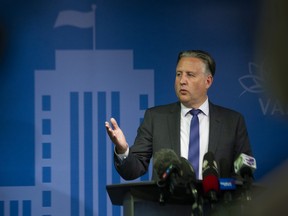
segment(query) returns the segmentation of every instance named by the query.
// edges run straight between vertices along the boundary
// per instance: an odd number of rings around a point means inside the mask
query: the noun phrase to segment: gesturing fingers
[[[111,127],[108,121],[105,122],[105,126],[108,134],[110,138],[114,141],[116,141],[118,138],[117,137],[120,131],[121,131],[118,125],[116,120],[113,118],[110,119],[111,123]]]
[[[108,134],[111,138],[114,136],[115,136],[113,129],[111,128],[109,122],[106,121],[105,124],[106,130]]]
[[[116,120],[113,118],[111,118],[110,120],[110,124],[107,120],[105,123],[105,126],[107,133],[109,136],[112,142],[116,145],[117,150],[118,154],[119,152],[123,152],[123,153],[127,150],[128,146],[127,142],[126,141],[125,137],[122,131],[118,125]]]
[[[113,118],[110,119],[110,120],[114,130],[120,129],[119,128],[117,121]]]

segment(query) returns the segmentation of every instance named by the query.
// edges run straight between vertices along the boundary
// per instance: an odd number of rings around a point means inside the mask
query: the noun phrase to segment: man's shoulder
[[[168,104],[153,106],[155,107],[148,108],[148,111],[153,112],[162,112],[160,113],[167,112],[173,112],[178,111],[182,108],[181,107],[179,102],[175,102],[173,103]]]
[[[210,102],[209,103],[209,108],[211,113],[216,113],[221,115],[221,114],[225,115],[240,116],[238,115],[242,116],[243,115],[239,112],[233,109],[226,107],[214,104]]]

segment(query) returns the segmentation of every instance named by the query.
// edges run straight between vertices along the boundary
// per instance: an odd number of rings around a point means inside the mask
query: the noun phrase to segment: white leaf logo
[[[240,84],[244,89],[244,90],[240,95],[241,97],[244,93],[248,92],[253,93],[260,93],[264,91],[263,88],[263,78],[258,74],[261,74],[262,70],[262,67],[254,63],[250,62],[249,65],[249,74],[243,76],[238,79]]]

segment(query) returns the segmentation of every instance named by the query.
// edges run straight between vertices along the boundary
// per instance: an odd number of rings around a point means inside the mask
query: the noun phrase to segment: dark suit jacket
[[[148,109],[145,113],[144,120],[138,129],[136,138],[133,146],[130,147],[129,155],[125,160],[121,161],[114,155],[115,166],[118,172],[124,179],[129,180],[137,178],[144,174],[148,169],[150,160],[153,154],[163,148],[169,148],[175,151],[178,156],[180,156],[180,118],[181,106],[179,102],[155,107]],[[252,155],[250,144],[244,119],[240,113],[226,108],[215,105],[210,102],[209,103],[210,125],[208,151],[211,151],[215,155],[215,160],[219,163],[221,159],[225,159],[228,163],[229,169],[232,174],[233,170],[233,161],[242,153]]]

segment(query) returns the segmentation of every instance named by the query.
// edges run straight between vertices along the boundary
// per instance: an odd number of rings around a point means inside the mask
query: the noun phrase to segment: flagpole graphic
[[[72,10],[68,10],[62,11],[58,14],[58,16],[54,25],[54,28],[65,26],[71,26],[79,28],[92,28],[93,32],[93,48],[95,51],[96,47],[96,25],[95,21],[96,5],[92,4],[92,11],[88,12],[81,12]]]

